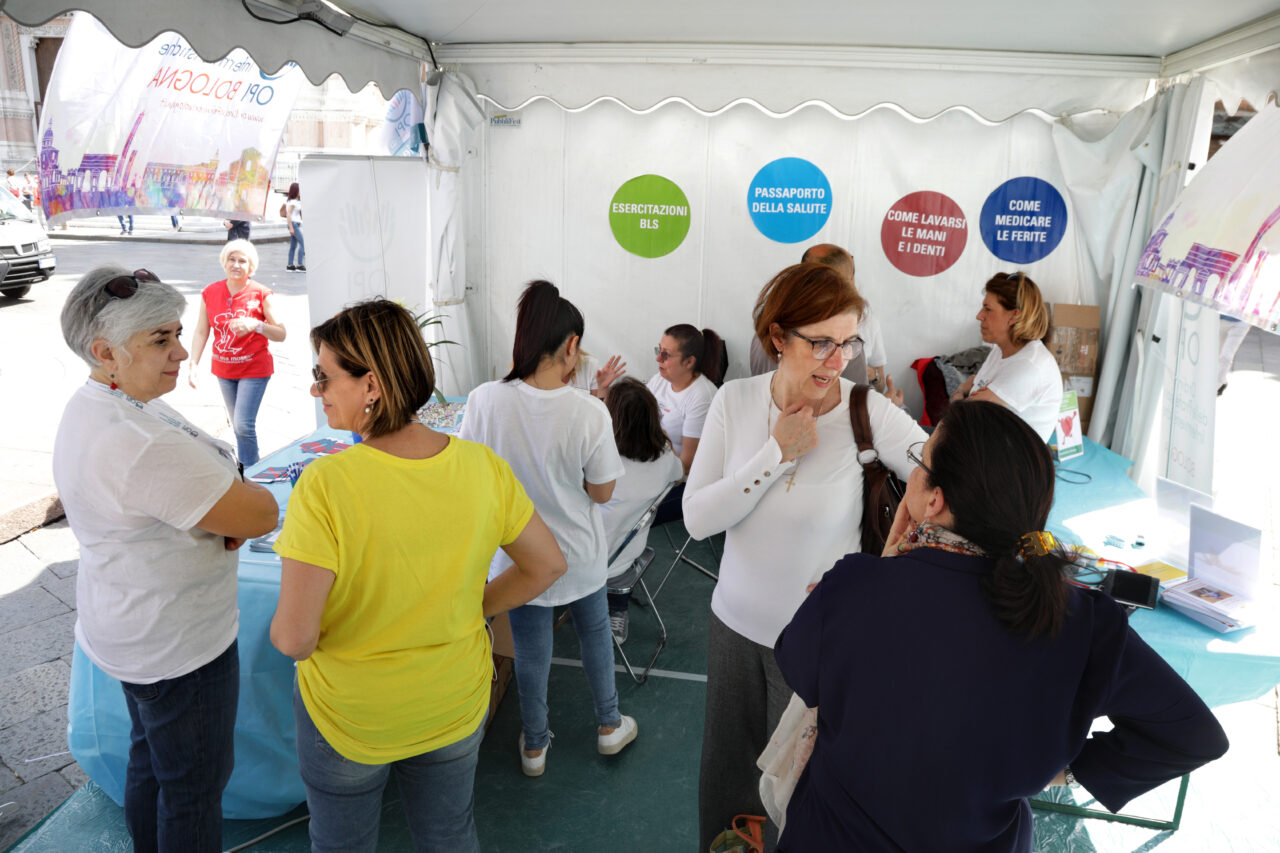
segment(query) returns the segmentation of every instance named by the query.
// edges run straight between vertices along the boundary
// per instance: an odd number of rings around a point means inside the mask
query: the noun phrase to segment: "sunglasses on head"
[[[113,298],[120,299],[128,299],[135,294],[141,281],[160,282],[158,276],[146,269],[137,269],[130,275],[118,276],[106,282],[103,289]]]

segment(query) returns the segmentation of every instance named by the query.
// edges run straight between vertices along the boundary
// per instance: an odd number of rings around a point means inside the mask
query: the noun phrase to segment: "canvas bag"
[[[873,438],[867,405],[868,385],[854,385],[850,400],[849,413],[859,457],[864,473],[864,485],[861,545],[863,553],[880,555],[892,526],[899,502],[905,493],[905,484],[881,462],[873,444]]]

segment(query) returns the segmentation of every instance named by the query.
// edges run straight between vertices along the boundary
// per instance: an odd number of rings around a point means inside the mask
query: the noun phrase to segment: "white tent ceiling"
[[[386,94],[405,87],[418,94],[419,60],[429,61],[428,40],[441,64],[466,71],[493,102],[510,109],[542,96],[574,109],[610,96],[637,110],[649,109],[669,97],[683,97],[704,111],[716,111],[745,96],[776,112],[786,112],[809,100],[822,100],[848,115],[888,101],[922,117],[962,104],[995,121],[1032,107],[1060,116],[1095,109],[1125,111],[1144,97],[1150,81],[1230,61],[1280,45],[1280,11],[1275,0],[1123,0],[1077,0],[1071,3],[1018,0],[901,0],[894,4],[864,0],[793,0],[781,7],[775,0],[650,0],[644,3],[587,0],[333,0],[362,19],[342,38],[309,21],[296,21],[299,0],[0,0],[0,9],[21,23],[35,25],[72,8],[92,12],[121,40],[136,47],[168,29],[182,33],[205,59],[218,59],[235,46],[245,47],[269,73],[288,60],[297,61],[313,82],[338,72],[354,90],[373,80]]]

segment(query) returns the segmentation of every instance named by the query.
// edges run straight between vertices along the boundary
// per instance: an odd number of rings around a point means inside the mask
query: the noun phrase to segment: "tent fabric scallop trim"
[[[388,100],[397,90],[406,89],[420,100],[422,62],[408,50],[397,50],[389,35],[381,46],[350,33],[341,37],[310,21],[300,21],[276,25],[255,20],[238,0],[203,0],[199,3],[152,2],[157,7],[154,15],[140,13],[138,0],[75,0],[70,4],[45,0],[9,0],[0,4],[3,13],[24,26],[38,26],[58,16],[80,10],[96,17],[119,41],[132,47],[141,47],[165,32],[178,32],[206,62],[218,62],[236,47],[246,50],[266,75],[276,73],[289,62],[296,62],[310,82],[318,86],[332,74],[338,74],[353,94],[374,82]]]
[[[476,83],[477,90],[502,109],[515,110],[536,98],[545,98],[568,110],[578,110],[606,96],[639,113],[676,97],[705,113],[716,113],[746,98],[771,114],[786,115],[807,102],[823,102],[842,115],[853,116],[890,101],[916,117],[929,117],[962,105],[988,121],[999,122],[1032,109],[1058,118],[1099,110],[1123,114],[1147,98],[1159,73],[1159,60],[1125,57],[1068,57],[1050,54],[1019,54],[981,51],[779,47],[692,45],[454,45],[438,47],[436,57],[446,67],[466,72]]]

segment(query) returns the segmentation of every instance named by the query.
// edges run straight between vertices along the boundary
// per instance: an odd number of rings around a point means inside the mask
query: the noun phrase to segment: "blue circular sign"
[[[796,243],[809,239],[825,225],[831,213],[831,191],[829,182],[821,170],[807,160],[789,157],[775,160],[760,169],[750,184],[747,199],[748,208],[752,221],[760,232],[768,238],[781,243]]]
[[[1018,177],[1005,182],[989,196],[983,206],[979,221],[981,237],[988,248],[998,259],[1017,264],[1025,264],[1041,260],[1057,247],[1065,234],[1068,216],[1064,198],[1050,183],[1035,177]]]

